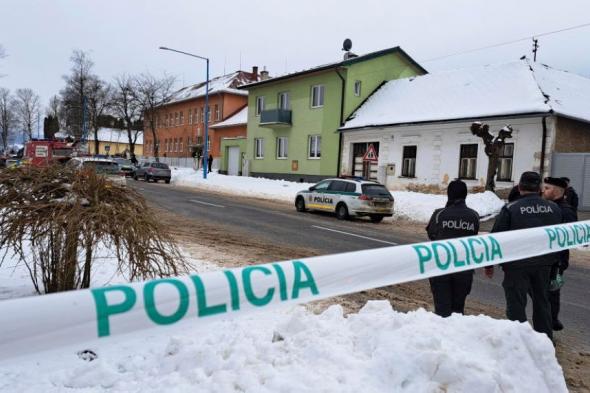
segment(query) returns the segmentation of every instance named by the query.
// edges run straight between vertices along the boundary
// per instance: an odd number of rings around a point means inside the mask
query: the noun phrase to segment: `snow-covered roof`
[[[433,73],[421,76],[389,81],[374,93],[349,119],[341,129],[361,128],[365,127],[497,116],[539,113],[554,113],[590,123],[590,79],[568,72],[554,69],[547,66],[525,61],[519,61],[504,64],[483,66]]]
[[[112,128],[101,128],[98,132],[98,140],[101,142],[108,142],[115,143],[128,144],[128,139],[127,130],[116,129]],[[138,146],[143,144],[143,131],[133,131],[138,133],[136,143]],[[94,134],[91,130],[88,135],[88,140],[93,142],[94,138]]]
[[[209,82],[209,94],[222,93],[229,93],[243,96],[248,95],[247,91],[238,90],[237,87],[248,83],[255,82],[258,80],[252,73],[241,71],[235,71],[235,72],[210,79]],[[184,87],[174,93],[173,94],[171,99],[164,105],[196,98],[204,96],[206,91],[206,82],[201,82],[196,84]]]
[[[211,126],[210,128],[220,128],[236,126],[243,125],[247,125],[248,107],[246,106],[232,116],[221,122]]]

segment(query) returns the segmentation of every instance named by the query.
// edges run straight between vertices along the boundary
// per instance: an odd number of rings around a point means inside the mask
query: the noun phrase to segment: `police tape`
[[[350,293],[508,262],[590,244],[590,221],[575,223],[383,248],[256,265],[182,277],[169,278],[40,296],[0,301],[0,361],[29,353],[89,342],[152,327],[169,325],[188,320],[202,321],[217,317],[232,317],[255,310],[262,310],[282,304],[302,303]]]

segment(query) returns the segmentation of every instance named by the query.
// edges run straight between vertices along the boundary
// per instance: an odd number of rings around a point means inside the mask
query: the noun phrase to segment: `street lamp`
[[[208,134],[209,112],[209,107],[208,103],[209,93],[208,95],[209,87],[209,59],[205,57],[200,56],[186,52],[169,48],[167,47],[160,46],[159,49],[164,50],[171,51],[183,54],[189,56],[201,59],[206,61],[206,81],[205,104],[205,133],[204,138],[203,161],[203,178],[207,180],[208,162],[209,153],[208,150]]]

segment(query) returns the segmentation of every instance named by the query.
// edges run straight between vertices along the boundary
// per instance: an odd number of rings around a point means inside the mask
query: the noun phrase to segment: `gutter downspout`
[[[338,68],[336,68],[335,71],[341,80],[341,92],[340,113],[340,117],[339,121],[340,127],[343,126],[344,101],[345,93],[345,79],[339,72]],[[340,176],[341,163],[342,145],[342,132],[336,131],[339,132],[339,144],[338,148],[337,169],[336,177]]]
[[[547,140],[547,127],[546,120],[547,116],[543,116],[542,119],[542,138],[541,155],[540,160],[541,158],[540,167],[540,175],[542,179],[544,178],[545,164],[546,138]]]

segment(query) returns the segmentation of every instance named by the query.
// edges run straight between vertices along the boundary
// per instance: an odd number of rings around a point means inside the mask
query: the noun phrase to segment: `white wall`
[[[488,161],[481,139],[472,135],[469,129],[472,121],[408,126],[397,126],[344,132],[342,149],[341,174],[351,176],[353,159],[352,154],[353,143],[364,142],[380,142],[379,161],[381,182],[385,182],[390,189],[402,189],[411,183],[438,185],[444,187],[452,180],[458,177],[460,144],[479,144],[476,168],[476,180],[465,180],[469,187],[485,185]],[[497,188],[511,187],[518,180],[521,173],[528,170],[539,170],[542,138],[542,117],[530,117],[485,121],[494,134],[507,123],[514,127],[513,138],[507,141],[514,144],[512,182],[497,182]],[[403,146],[417,145],[416,164],[416,178],[401,178]],[[548,118],[547,154],[552,150],[554,131],[553,119]],[[385,166],[395,164],[395,172],[393,176],[386,175]],[[550,166],[550,154],[548,154],[545,162],[546,174]]]

